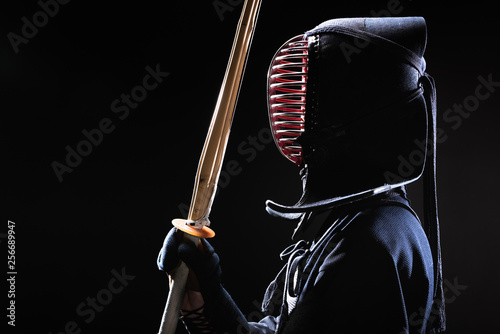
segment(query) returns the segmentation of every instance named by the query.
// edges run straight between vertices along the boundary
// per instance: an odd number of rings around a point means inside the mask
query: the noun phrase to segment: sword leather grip
[[[181,261],[178,267],[174,270],[170,276],[171,281],[170,288],[160,327],[159,334],[175,334],[176,329],[179,319],[181,305],[185,295],[186,284],[189,270],[186,264]]]
[[[170,275],[170,288],[165,308],[160,326],[159,334],[175,334],[176,328],[179,318],[182,303],[185,295],[189,271],[189,269],[183,261],[180,261],[178,266]],[[199,238],[180,231],[177,232],[182,233],[183,242],[190,242],[199,247],[202,245]]]

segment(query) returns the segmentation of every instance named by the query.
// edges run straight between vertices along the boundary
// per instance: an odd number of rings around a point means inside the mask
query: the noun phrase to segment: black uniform
[[[253,333],[422,333],[431,314],[434,286],[432,252],[419,220],[400,191],[391,191],[363,201],[338,208],[311,213],[307,219],[308,228],[302,240],[288,248],[282,255],[287,260],[287,264],[268,289],[262,308],[271,314],[259,323],[250,323]]]

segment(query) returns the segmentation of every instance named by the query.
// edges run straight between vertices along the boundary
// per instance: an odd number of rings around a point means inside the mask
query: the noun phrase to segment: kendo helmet
[[[276,145],[285,157],[299,166],[304,180],[304,194],[296,206],[327,199],[377,192],[409,183],[419,178],[423,171],[425,159],[431,152],[428,141],[428,104],[424,95],[425,62],[423,56],[426,45],[426,22],[421,16],[400,18],[353,18],[329,20],[302,35],[290,39],[275,54],[270,65],[268,75],[268,105],[270,125]],[[414,165],[401,166],[410,156]],[[421,150],[418,155],[413,154],[415,150]]]

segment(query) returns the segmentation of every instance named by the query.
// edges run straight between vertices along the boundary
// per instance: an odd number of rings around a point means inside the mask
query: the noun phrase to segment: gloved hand
[[[168,233],[158,257],[157,264],[159,269],[168,273],[172,273],[178,265],[181,260],[189,267],[190,271],[188,290],[203,291],[202,295],[207,302],[216,294],[220,292],[221,285],[220,281],[221,271],[219,264],[219,258],[210,244],[204,239],[200,239],[198,246],[188,240],[184,240],[184,233],[174,227]]]
[[[191,273],[187,289],[188,296],[191,290],[200,291],[204,302],[201,315],[207,323],[203,323],[204,328],[212,328],[215,333],[246,333],[249,325],[232,299],[223,287],[221,283],[221,271],[219,263],[219,258],[210,244],[204,239],[200,239],[200,245],[194,245],[191,241],[183,242],[183,233],[174,227],[170,230],[165,239],[157,261],[158,268],[163,271],[170,273],[175,269],[181,260],[186,264],[195,277]],[[187,317],[182,317],[188,328],[200,323],[199,318],[197,321],[189,322]],[[196,332],[200,328],[193,328],[192,332]],[[193,313],[186,312],[192,315]]]

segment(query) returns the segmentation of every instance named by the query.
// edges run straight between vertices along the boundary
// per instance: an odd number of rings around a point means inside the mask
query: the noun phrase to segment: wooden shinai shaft
[[[214,236],[214,232],[208,227],[209,223],[208,218],[216,191],[217,184],[228,140],[234,112],[245,67],[261,2],[261,0],[246,0],[239,20],[228,64],[199,162],[188,216],[187,220],[183,219],[176,219],[172,220],[172,224],[190,236],[185,236],[197,245],[200,237],[206,238]],[[159,334],[175,334],[180,309],[184,296],[187,277],[189,271],[186,265],[182,262],[171,274],[172,282],[160,328]]]

